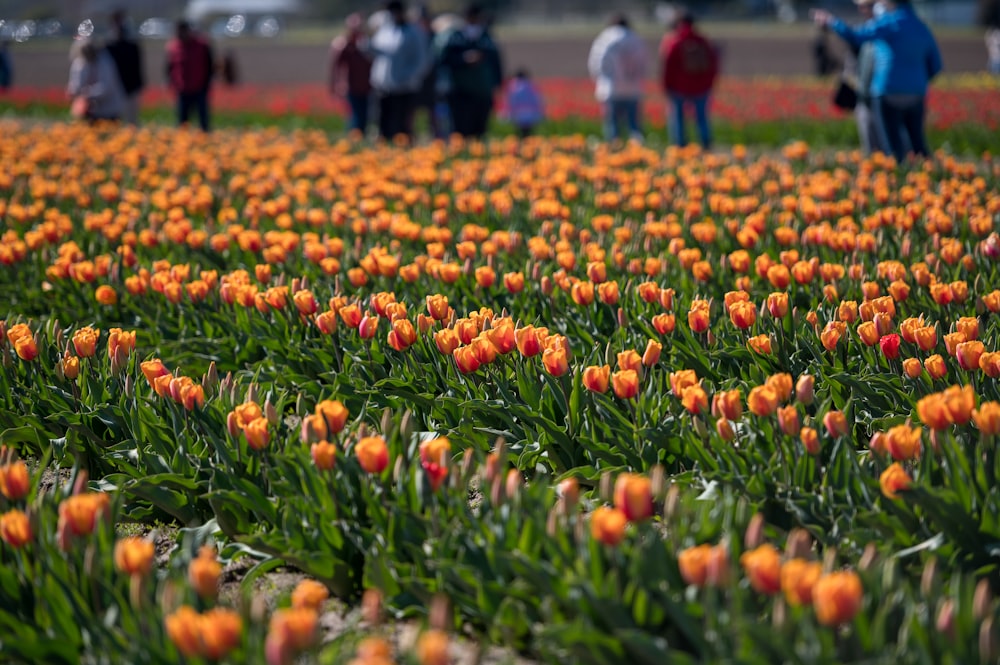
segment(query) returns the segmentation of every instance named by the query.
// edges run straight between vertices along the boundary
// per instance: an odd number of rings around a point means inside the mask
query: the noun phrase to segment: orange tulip
[[[304,289],[297,292],[293,295],[293,301],[300,314],[304,316],[310,316],[318,311],[318,304],[312,292]]]
[[[116,304],[118,299],[117,294],[111,286],[105,285],[100,285],[95,292],[95,298],[98,303],[102,305],[112,305]]]
[[[898,498],[898,492],[903,491],[909,488],[912,482],[912,478],[898,462],[893,462],[880,476],[879,480],[881,490],[884,496],[890,499],[894,499]]]
[[[796,406],[792,405],[777,408],[777,416],[779,429],[788,436],[795,436],[799,433],[801,426],[801,420]]]
[[[880,338],[876,325],[871,320],[860,323],[857,329],[857,333],[862,342],[868,346],[872,346],[878,342]]]
[[[747,343],[748,347],[760,354],[764,355],[768,355],[772,353],[772,346],[770,337],[764,334],[763,334],[748,338]]]
[[[521,292],[524,288],[524,277],[523,273],[517,272],[505,273],[503,280],[505,288],[511,293],[514,294]]]
[[[985,350],[984,344],[979,341],[967,341],[957,345],[955,355],[961,368],[967,371],[979,370],[979,361]]]
[[[960,387],[958,386],[952,386],[946,389],[941,395],[945,402],[953,423],[960,425],[964,425],[970,421],[975,405],[976,396],[972,387],[968,385]]]
[[[149,573],[152,567],[155,551],[154,542],[138,537],[126,537],[117,542],[114,549],[114,560],[116,568],[121,572],[131,576],[144,576]]]
[[[731,322],[739,329],[744,330],[752,326],[756,320],[756,308],[752,303],[745,301],[733,302],[729,309],[729,314]]]
[[[366,313],[361,319],[357,327],[358,332],[360,339],[373,339],[377,333],[378,326],[381,318],[377,315],[373,315]]]
[[[11,501],[19,501],[27,496],[31,487],[31,481],[29,472],[27,467],[23,461],[17,460],[0,466],[0,493],[7,499]]]
[[[620,509],[602,506],[594,510],[590,518],[591,535],[596,540],[606,545],[616,546],[623,540],[628,521],[624,513]]]
[[[428,312],[432,318],[439,321],[447,319],[450,315],[451,310],[447,297],[439,294],[427,295],[425,299]]]
[[[996,378],[1000,377],[1000,353],[996,352],[986,352],[979,358],[979,366],[985,375],[991,378]]]
[[[772,317],[778,319],[784,318],[787,314],[789,309],[789,301],[788,294],[783,292],[770,293],[767,299],[767,309]]]
[[[774,389],[769,385],[753,387],[748,394],[747,403],[748,409],[755,415],[762,417],[769,416],[774,413],[779,403],[778,397]]]
[[[187,658],[194,658],[200,656],[202,652],[202,641],[201,630],[202,618],[192,607],[184,605],[164,618],[164,626],[171,641],[180,653]]]
[[[688,322],[692,331],[696,333],[702,333],[708,330],[710,323],[708,301],[700,300],[696,300],[692,302],[691,308],[688,314]]]
[[[625,369],[611,374],[611,382],[615,395],[621,399],[631,399],[638,395],[639,389],[639,376],[635,369]]]
[[[82,358],[86,358],[94,356],[96,352],[96,347],[100,332],[88,326],[80,329],[75,332],[72,339],[73,345],[77,355]]]
[[[815,392],[815,380],[812,375],[804,374],[799,376],[795,386],[796,400],[806,405],[810,405],[814,400]]]
[[[0,539],[14,549],[18,549],[31,542],[33,538],[33,534],[28,516],[24,512],[15,509],[0,515]]]
[[[904,372],[909,378],[914,379],[919,378],[923,372],[923,367],[919,359],[913,358],[908,358],[903,360],[903,368]]]
[[[381,474],[388,465],[389,459],[388,452],[388,448],[384,439],[378,436],[363,437],[354,445],[354,453],[362,469],[366,472],[372,474]]]
[[[620,370],[626,370],[631,369],[637,372],[641,371],[642,365],[642,360],[638,352],[633,349],[628,349],[617,354],[617,365]]]
[[[582,376],[582,383],[585,388],[593,392],[604,393],[608,391],[610,376],[610,365],[604,365],[602,366],[590,366],[584,369]]]
[[[817,619],[821,624],[829,626],[837,626],[850,622],[862,607],[863,593],[860,577],[852,571],[841,571],[825,575],[818,580],[813,587],[812,594],[813,604]]]
[[[574,303],[581,306],[589,306],[594,302],[595,288],[593,282],[576,282],[571,288],[571,296]]]
[[[657,332],[662,335],[669,335],[674,331],[675,325],[675,316],[672,314],[663,313],[653,316],[652,323]]]
[[[264,647],[265,659],[269,665],[289,665],[295,661],[295,654],[312,646],[317,639],[318,613],[315,609],[304,607],[279,609],[272,615]]]
[[[641,475],[629,473],[623,473],[618,476],[614,488],[614,504],[616,508],[622,511],[627,520],[635,522],[644,520],[652,516],[654,511],[653,498],[650,479]]]
[[[681,398],[685,389],[698,383],[698,378],[695,370],[686,369],[676,371],[671,373],[669,378],[672,392],[676,398]]]
[[[335,445],[327,441],[321,441],[311,445],[311,455],[317,469],[324,471],[329,471],[334,468],[337,450]]]
[[[417,339],[417,333],[411,321],[404,318],[392,320],[392,329],[388,334],[387,340],[390,346],[397,351],[402,351],[410,347]]]
[[[907,461],[919,458],[921,451],[921,429],[911,427],[906,424],[891,428],[886,434],[885,444],[887,452],[897,461]]]
[[[518,351],[525,357],[532,357],[542,352],[542,348],[541,341],[538,336],[538,332],[536,328],[532,326],[527,326],[522,328],[517,328],[514,333]]]
[[[947,372],[947,367],[942,357],[938,354],[934,354],[925,359],[924,366],[932,378],[937,379],[943,378]]]
[[[694,415],[698,415],[707,412],[709,407],[707,395],[703,388],[698,383],[685,389],[682,395],[681,400],[684,408]]]
[[[652,367],[658,363],[662,352],[662,344],[653,339],[649,339],[645,350],[642,357],[642,365],[646,367]]]
[[[829,435],[834,438],[845,436],[848,432],[848,424],[845,414],[839,411],[829,411],[824,415],[823,422],[825,427]]]
[[[461,373],[466,374],[474,372],[478,370],[481,364],[475,349],[471,346],[465,346],[463,347],[455,348],[452,354],[458,369]]]
[[[977,410],[973,411],[973,420],[982,434],[986,436],[993,436],[1000,433],[1000,403],[992,401],[982,403]]]
[[[84,493],[70,496],[63,500],[59,506],[59,522],[58,529],[62,537],[61,540],[68,542],[68,536],[81,537],[90,535],[96,526],[97,520],[107,512],[110,501],[108,495],[101,493]]]
[[[224,608],[216,607],[205,612],[200,618],[200,635],[202,643],[202,653],[206,658],[216,661],[223,659],[241,643],[243,626],[241,617],[235,611]]]
[[[434,333],[434,340],[438,349],[443,355],[450,356],[458,348],[461,343],[456,332],[450,328],[444,328]]]
[[[814,562],[799,558],[795,558],[785,562],[781,567],[780,576],[781,588],[788,603],[793,606],[807,606],[813,603],[813,591],[816,583],[822,575],[822,565],[818,562]]]
[[[564,375],[568,370],[568,358],[566,350],[562,348],[554,348],[550,347],[545,349],[542,355],[543,363],[547,371],[553,376],[558,377]]]
[[[740,558],[740,563],[744,569],[753,589],[760,593],[771,595],[778,593],[781,589],[781,555],[773,545],[763,544],[754,549],[743,553]]]
[[[742,398],[739,390],[730,390],[716,393],[713,397],[711,413],[717,417],[722,417],[728,420],[735,421],[741,418],[743,411]]]
[[[818,433],[814,428],[808,427],[802,427],[799,432],[800,440],[807,453],[814,456],[819,454],[820,450],[820,443]]]
[[[437,490],[448,475],[448,468],[449,454],[451,450],[450,441],[445,437],[439,437],[420,443],[419,450],[421,464],[427,474],[433,490]]]
[[[267,446],[270,440],[270,435],[268,431],[268,422],[266,418],[260,417],[243,426],[243,433],[249,446],[254,450],[262,450]]]

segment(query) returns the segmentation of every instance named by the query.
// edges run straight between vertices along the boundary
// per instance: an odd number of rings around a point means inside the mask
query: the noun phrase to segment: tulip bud
[[[268,397],[265,403],[263,411],[268,423],[273,426],[277,426],[280,420],[280,416]]]
[[[658,500],[664,496],[666,485],[666,473],[664,467],[658,463],[652,469],[650,474],[651,484],[650,482],[651,494],[654,500]]]
[[[609,471],[605,471],[601,476],[599,488],[599,496],[604,501],[609,501],[612,499],[613,489],[613,479],[611,474]]]
[[[617,311],[617,319],[619,328],[623,329],[628,327],[628,321],[623,308],[619,307]]]
[[[475,456],[472,448],[467,448],[463,454],[462,462],[460,466],[460,475],[462,483],[465,484],[471,476],[473,465],[475,460]]]
[[[870,570],[875,564],[878,554],[876,545],[870,541],[865,549],[861,558],[858,564],[858,569],[863,572]]]
[[[978,620],[982,620],[990,613],[993,602],[993,597],[988,579],[982,578],[978,583],[975,589],[972,608],[974,617]]]
[[[751,519],[744,536],[744,550],[747,551],[755,549],[764,542],[764,529],[766,524],[765,519],[762,513],[755,513]]]
[[[930,558],[924,567],[921,578],[921,592],[924,597],[930,597],[936,585],[937,577],[937,558]]]
[[[372,626],[376,626],[381,622],[382,608],[382,593],[377,589],[369,589],[364,592],[361,605],[362,609],[362,616],[365,621]]]
[[[812,549],[812,539],[808,532],[800,528],[795,528],[790,533],[786,542],[786,557],[790,559],[797,558],[808,558]]]
[[[541,279],[540,285],[542,293],[546,296],[551,296],[554,289],[554,285],[552,280],[550,276],[544,275]]]
[[[507,474],[505,488],[505,492],[508,499],[513,500],[517,499],[521,485],[521,479],[520,472],[515,469],[510,469]]]
[[[980,662],[984,664],[995,663],[997,658],[1000,657],[1000,642],[994,629],[994,616],[989,616],[983,622],[980,627],[979,638],[979,648]]]
[[[573,478],[568,478],[558,485],[557,491],[563,502],[566,509],[567,513],[571,512],[575,507],[579,498],[579,489],[578,482]]]
[[[814,386],[815,382],[814,377],[807,374],[802,374],[799,378],[796,384],[796,400],[805,405],[809,405],[813,403],[815,394]]]
[[[954,601],[950,598],[945,598],[941,604],[936,618],[935,625],[938,632],[946,636],[951,640],[955,640],[955,606]]]
[[[212,389],[219,385],[219,379],[218,372],[215,361],[212,361],[206,373],[203,377],[202,386],[206,393],[210,394]]]
[[[668,490],[666,498],[664,501],[664,521],[670,521],[676,512],[680,499],[680,487],[673,483]]]

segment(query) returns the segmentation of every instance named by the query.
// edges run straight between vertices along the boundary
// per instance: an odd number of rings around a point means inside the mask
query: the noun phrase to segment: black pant
[[[414,97],[414,93],[386,93],[379,96],[379,133],[382,138],[390,140],[400,133],[408,138],[412,136],[411,122]]]
[[[186,124],[193,109],[197,113],[200,127],[205,132],[209,131],[209,109],[208,90],[192,93],[180,93],[178,99],[178,120],[181,125]]]
[[[482,138],[486,133],[493,104],[492,96],[471,95],[464,93],[454,93],[449,96],[448,102],[452,121],[453,131],[465,137],[471,137]]]

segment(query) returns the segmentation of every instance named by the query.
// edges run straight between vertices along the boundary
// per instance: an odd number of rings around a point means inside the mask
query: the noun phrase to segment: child
[[[514,77],[508,84],[506,92],[506,105],[508,119],[514,124],[522,138],[530,136],[535,127],[541,122],[544,116],[543,106],[540,94],[530,79],[528,71],[522,68],[517,71]]]

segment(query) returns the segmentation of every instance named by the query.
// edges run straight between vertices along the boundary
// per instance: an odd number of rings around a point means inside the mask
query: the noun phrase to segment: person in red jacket
[[[209,131],[209,110],[208,106],[209,90],[214,70],[212,49],[205,39],[195,33],[188,21],[180,20],[176,27],[176,37],[166,45],[167,73],[170,86],[177,95],[179,124],[184,125],[193,109],[197,112],[200,126],[203,131]]]
[[[678,17],[673,33],[665,35],[660,46],[660,55],[662,63],[662,86],[671,103],[669,124],[672,140],[679,146],[685,146],[685,108],[690,105],[694,107],[701,144],[706,148],[710,147],[711,133],[708,117],[709,96],[718,74],[719,62],[717,49],[695,29],[692,14],[685,12]]]

